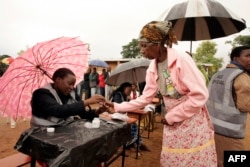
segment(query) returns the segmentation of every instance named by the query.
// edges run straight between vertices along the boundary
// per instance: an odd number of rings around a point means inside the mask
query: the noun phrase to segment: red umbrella
[[[76,85],[81,80],[84,72],[88,66],[88,57],[89,53],[87,44],[76,38],[61,37],[59,38],[37,44],[25,52],[14,60],[10,65],[7,70],[4,74],[0,79],[1,84],[0,87],[0,111],[4,116],[8,116],[16,120],[19,117],[26,118],[30,118],[31,114],[30,99],[31,101],[32,92],[36,89],[50,82],[52,82],[51,78],[53,74],[58,68],[65,67],[71,69],[76,75],[77,81]]]

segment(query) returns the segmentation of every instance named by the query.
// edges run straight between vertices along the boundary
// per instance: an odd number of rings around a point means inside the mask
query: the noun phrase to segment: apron
[[[204,106],[200,111],[192,117],[181,122],[175,123],[172,126],[164,125],[163,132],[163,139],[161,156],[160,161],[161,167],[213,167],[217,167],[217,158],[215,149],[214,134],[213,127],[210,120],[206,107]],[[168,111],[178,105],[187,100],[187,96],[183,96],[177,99],[168,97],[169,96],[163,96],[164,101],[166,108],[165,110]],[[174,110],[170,111],[174,113]]]

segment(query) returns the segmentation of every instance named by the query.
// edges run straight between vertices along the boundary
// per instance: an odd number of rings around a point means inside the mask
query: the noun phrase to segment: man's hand
[[[108,107],[104,105],[103,104],[105,103],[100,103],[100,107],[96,110],[96,114],[98,114],[98,115],[104,112],[109,112],[109,107]]]
[[[99,102],[104,103],[105,102],[105,98],[103,96],[96,94],[93,96],[92,96],[89,98],[85,100],[84,101],[84,105],[86,106],[98,103],[101,103]]]

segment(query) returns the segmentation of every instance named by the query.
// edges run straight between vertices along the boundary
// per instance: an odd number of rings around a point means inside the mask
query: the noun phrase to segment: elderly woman
[[[162,122],[164,125],[162,147],[160,162],[162,167],[174,167],[185,167],[190,166],[195,167],[199,166],[208,167],[217,167],[217,160],[214,141],[214,130],[210,120],[206,106],[206,102],[209,96],[204,77],[195,64],[192,58],[186,53],[171,48],[173,43],[177,43],[176,37],[173,32],[171,22],[165,21],[152,21],[144,26],[140,33],[139,40],[140,50],[144,57],[152,60],[148,68],[146,76],[146,84],[142,95],[136,99],[128,102],[119,103],[112,103],[108,104],[113,108],[114,111],[125,112],[141,108],[150,103],[157,93],[161,94],[163,103],[162,106],[162,112],[164,112]]]

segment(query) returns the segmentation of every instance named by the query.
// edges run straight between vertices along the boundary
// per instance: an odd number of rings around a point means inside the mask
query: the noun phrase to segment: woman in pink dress
[[[107,103],[113,108],[115,112],[127,112],[141,108],[150,103],[157,93],[161,94],[163,103],[162,108],[163,117],[162,122],[164,124],[162,148],[160,161],[161,167],[217,167],[217,160],[214,141],[214,131],[206,106],[206,102],[209,96],[204,77],[197,67],[192,58],[187,53],[176,50],[172,48],[172,44],[178,42],[172,30],[172,26],[171,22],[165,21],[152,21],[144,26],[141,31],[139,37],[140,53],[146,58],[152,60],[147,70],[146,79],[146,84],[142,95],[135,99],[129,102],[117,103]]]

